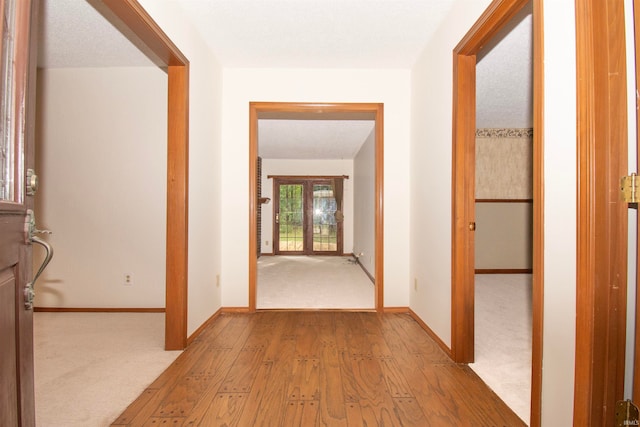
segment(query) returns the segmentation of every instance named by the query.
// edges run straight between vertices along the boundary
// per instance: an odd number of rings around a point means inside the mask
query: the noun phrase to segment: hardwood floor
[[[526,425],[466,366],[454,364],[409,315],[344,312],[327,312],[264,311],[253,314],[223,314],[199,335],[184,353],[117,418],[112,426],[446,426],[522,426]]]

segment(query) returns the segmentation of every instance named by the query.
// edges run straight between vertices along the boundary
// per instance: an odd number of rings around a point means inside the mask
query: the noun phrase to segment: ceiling
[[[177,4],[200,33],[223,67],[278,68],[410,68],[453,5],[456,0],[154,0]],[[39,66],[43,68],[72,67],[156,66],[136,48],[96,11],[92,4],[98,4],[98,0],[42,0]],[[478,57],[477,76],[477,127],[531,127],[531,8],[521,13]],[[265,158],[351,158],[373,129],[373,121],[347,120],[259,120],[259,153]]]

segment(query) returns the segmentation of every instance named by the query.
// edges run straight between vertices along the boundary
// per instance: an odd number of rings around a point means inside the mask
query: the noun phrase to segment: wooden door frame
[[[453,148],[452,187],[452,338],[451,349],[454,360],[459,363],[471,363],[474,359],[474,283],[475,265],[474,236],[469,224],[475,223],[475,193],[476,69],[476,56],[485,44],[529,2],[533,3],[534,106],[533,163],[533,288],[531,411],[530,426],[540,426],[542,375],[543,287],[543,244],[544,208],[543,189],[543,47],[542,0],[494,0],[467,33],[453,51]]]
[[[274,213],[272,227],[273,232],[272,241],[274,246],[273,253],[275,255],[285,254],[292,255],[309,255],[313,256],[318,255],[339,256],[343,256],[344,225],[343,221],[336,221],[336,251],[314,251],[313,248],[313,193],[312,186],[319,183],[333,185],[334,178],[339,178],[343,186],[344,177],[316,176],[273,176],[273,188],[272,192],[274,201],[273,205]],[[303,186],[303,222],[312,222],[307,225],[307,229],[304,233],[304,240],[303,251],[279,251],[279,224],[275,220],[275,213],[279,211],[280,200],[279,195],[280,191],[279,186],[285,184],[299,184]]]
[[[187,311],[188,267],[188,201],[189,187],[188,183],[189,109],[189,61],[136,0],[100,0],[105,7],[92,0],[93,5],[135,45],[157,65],[168,72],[167,183],[166,257],[165,340],[165,350],[180,350],[185,348],[187,343]]]
[[[576,337],[574,425],[613,425],[616,401],[623,399],[624,392],[627,268],[627,204],[621,201],[619,194],[619,178],[627,174],[627,93],[624,3],[616,0],[576,0],[577,131],[578,165]]]
[[[640,217],[638,210],[636,212],[637,219],[636,228],[636,286],[635,317],[634,365],[633,386],[632,399],[637,405],[640,400],[640,350],[640,318],[640,286],[640,275],[638,269],[640,265],[640,234]],[[636,88],[640,88],[640,0],[633,0],[633,4],[635,52],[635,59],[636,71],[635,78]],[[640,163],[640,111],[636,110],[636,172]]]
[[[287,116],[302,117],[306,115],[317,118],[319,114],[329,118],[349,116],[371,119],[375,121],[375,235],[375,311],[384,312],[384,271],[383,192],[384,174],[383,164],[383,149],[384,145],[383,112],[383,103],[306,103],[284,102],[251,102],[249,106],[249,233],[249,312],[255,312],[257,300],[257,211],[259,204],[257,193],[258,124],[258,118],[278,116],[280,118]]]

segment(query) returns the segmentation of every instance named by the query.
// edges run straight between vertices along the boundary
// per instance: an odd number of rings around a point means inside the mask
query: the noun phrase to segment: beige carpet
[[[36,422],[38,427],[95,427],[108,426],[154,380],[159,376],[180,353],[176,351],[167,352],[163,350],[164,340],[164,314],[150,313],[35,313],[34,320]]]
[[[264,256],[259,258],[258,264],[257,309],[274,309],[278,308],[291,309],[299,308],[338,309],[374,309],[374,284],[359,266],[348,261],[349,257],[323,256]]]
[[[475,363],[469,365],[502,399],[524,422],[529,423],[530,417],[532,334],[532,288],[531,275],[505,274],[482,274],[475,276],[476,295],[475,306]]]

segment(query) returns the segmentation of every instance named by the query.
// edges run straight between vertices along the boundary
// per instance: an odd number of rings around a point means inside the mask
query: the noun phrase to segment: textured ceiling
[[[224,67],[302,68],[410,68],[456,0],[155,0],[179,5]],[[69,67],[154,66],[148,59],[97,12],[91,4],[98,4],[100,0],[42,0],[39,67]],[[531,127],[532,120],[531,47],[531,9],[527,8],[513,20],[511,25],[495,38],[478,57],[477,78],[477,127]],[[355,123],[348,121],[325,122],[317,121],[307,133],[317,146],[323,140],[322,150],[310,150],[310,139],[299,146],[306,151],[297,156],[345,158],[370,134],[362,129],[363,122]],[[279,158],[291,157],[295,141],[302,142],[302,121],[290,121],[290,129],[282,122],[261,125],[260,150]],[[271,141],[277,141],[284,150],[270,149]]]
[[[533,128],[533,76],[532,13],[531,2],[506,25],[483,49],[477,57],[476,78],[476,100],[477,104],[476,123],[477,128]]]
[[[170,0],[178,3],[195,24],[215,54],[225,66],[234,67],[358,68],[410,68],[453,4],[452,0],[214,0]]]
[[[259,119],[258,125],[259,155],[264,158],[281,159],[353,159],[364,142],[373,131],[375,122],[371,120],[297,120]]]
[[[40,30],[38,44],[38,66],[44,68],[69,67],[145,66],[156,66],[85,0],[42,0],[40,10]]]

